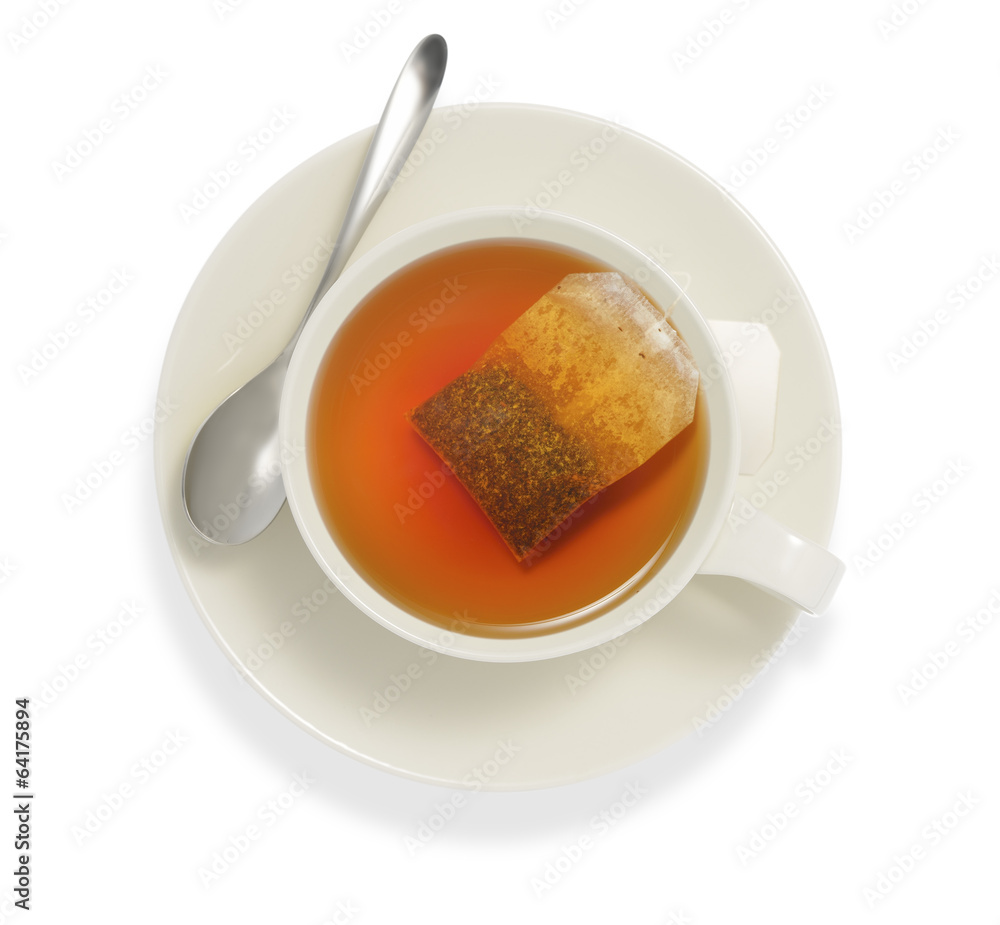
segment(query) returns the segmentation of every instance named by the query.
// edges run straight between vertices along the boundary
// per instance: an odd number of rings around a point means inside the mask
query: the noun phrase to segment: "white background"
[[[998,672],[999,631],[988,608],[1000,611],[996,403],[997,281],[962,304],[956,289],[999,254],[997,6],[984,0],[908,0],[894,16],[892,1],[721,0],[660,4],[638,0],[512,0],[498,5],[441,0],[378,2],[67,2],[47,23],[40,0],[9,0],[0,11],[0,272],[4,319],[0,363],[5,427],[0,555],[0,730],[0,794],[13,784],[13,698],[39,696],[80,653],[91,659],[33,726],[33,913],[11,912],[13,815],[0,813],[0,920],[47,922],[632,922],[997,922]],[[287,171],[326,145],[375,121],[402,61],[424,33],[445,34],[451,53],[439,104],[462,102],[485,77],[498,84],[491,98],[553,105],[618,120],[678,151],[731,190],[776,241],[808,293],[828,342],[842,403],[845,452],[841,505],[831,546],[849,565],[834,606],[714,729],[617,774],[549,791],[481,795],[423,851],[411,857],[405,842],[451,793],[374,770],[319,744],[236,679],[185,595],[167,549],[154,496],[151,439],[137,437],[123,464],[83,509],[67,512],[62,493],[152,413],[160,364],[181,302],[208,253],[247,206]],[[200,215],[186,221],[179,207],[278,105],[295,119]],[[304,772],[314,783],[220,879],[206,886],[201,869]],[[34,377],[18,372],[118,270],[133,281]],[[532,885],[632,784],[643,797],[542,896]],[[68,175],[53,167],[106,116],[114,130]],[[124,783],[135,793],[98,831],[81,840],[78,828]],[[125,119],[112,107],[150,68],[167,75]],[[153,758],[172,733],[184,743],[147,781],[136,781],[134,762]],[[115,631],[123,602],[143,612],[100,654],[92,634]],[[343,49],[380,9],[388,24],[357,54]],[[791,134],[785,117],[812,99],[813,109]],[[861,235],[847,229],[862,212],[879,213]],[[905,693],[915,671],[935,675],[918,693]],[[735,172],[754,152],[762,163],[747,180]],[[890,356],[916,335],[912,356],[900,365]],[[25,15],[43,24],[22,43]]]

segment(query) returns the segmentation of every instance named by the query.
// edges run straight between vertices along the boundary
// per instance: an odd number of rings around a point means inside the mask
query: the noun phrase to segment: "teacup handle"
[[[747,499],[737,495],[725,527],[698,572],[702,574],[731,576],[746,580],[770,594],[814,615],[822,613],[830,603],[845,571],[845,564],[823,547],[798,535],[752,505]]]

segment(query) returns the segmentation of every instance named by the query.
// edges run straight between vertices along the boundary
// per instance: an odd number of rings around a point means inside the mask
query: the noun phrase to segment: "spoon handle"
[[[441,35],[431,34],[420,41],[404,65],[387,102],[368,149],[337,240],[316,291],[295,333],[283,352],[289,356],[314,309],[339,276],[375,213],[394,182],[426,123],[443,78],[447,57],[447,44]]]

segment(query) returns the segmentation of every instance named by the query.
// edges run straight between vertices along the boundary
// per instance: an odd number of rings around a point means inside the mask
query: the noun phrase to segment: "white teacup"
[[[309,446],[309,405],[325,354],[343,322],[377,285],[411,263],[448,247],[479,241],[511,240],[573,249],[630,277],[644,267],[640,285],[654,302],[664,308],[672,307],[671,322],[690,348],[699,370],[724,370],[721,376],[702,377],[699,400],[706,411],[708,449],[701,492],[680,541],[614,594],[590,605],[586,620],[568,621],[566,628],[520,637],[479,635],[459,628],[446,629],[405,608],[361,575],[325,524],[307,452],[283,460],[283,478],[292,514],[313,556],[348,599],[383,626],[428,649],[465,658],[500,662],[532,660],[566,655],[601,645],[638,626],[669,603],[697,573],[738,577],[810,613],[820,613],[828,604],[844,572],[844,565],[824,548],[793,533],[734,493],[740,458],[740,436],[736,400],[723,357],[707,323],[670,276],[627,242],[592,224],[556,213],[542,213],[517,231],[508,211],[476,209],[440,216],[409,228],[383,241],[348,268],[319,305],[298,342],[286,378],[280,412],[280,437],[288,445]]]

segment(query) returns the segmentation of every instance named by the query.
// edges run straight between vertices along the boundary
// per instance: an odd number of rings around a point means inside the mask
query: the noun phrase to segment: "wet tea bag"
[[[665,319],[631,282],[616,273],[569,274],[500,334],[483,356],[469,369],[409,413],[411,425],[441,457],[480,506],[519,561],[586,500],[645,462],[693,420],[699,375],[688,348]]]

